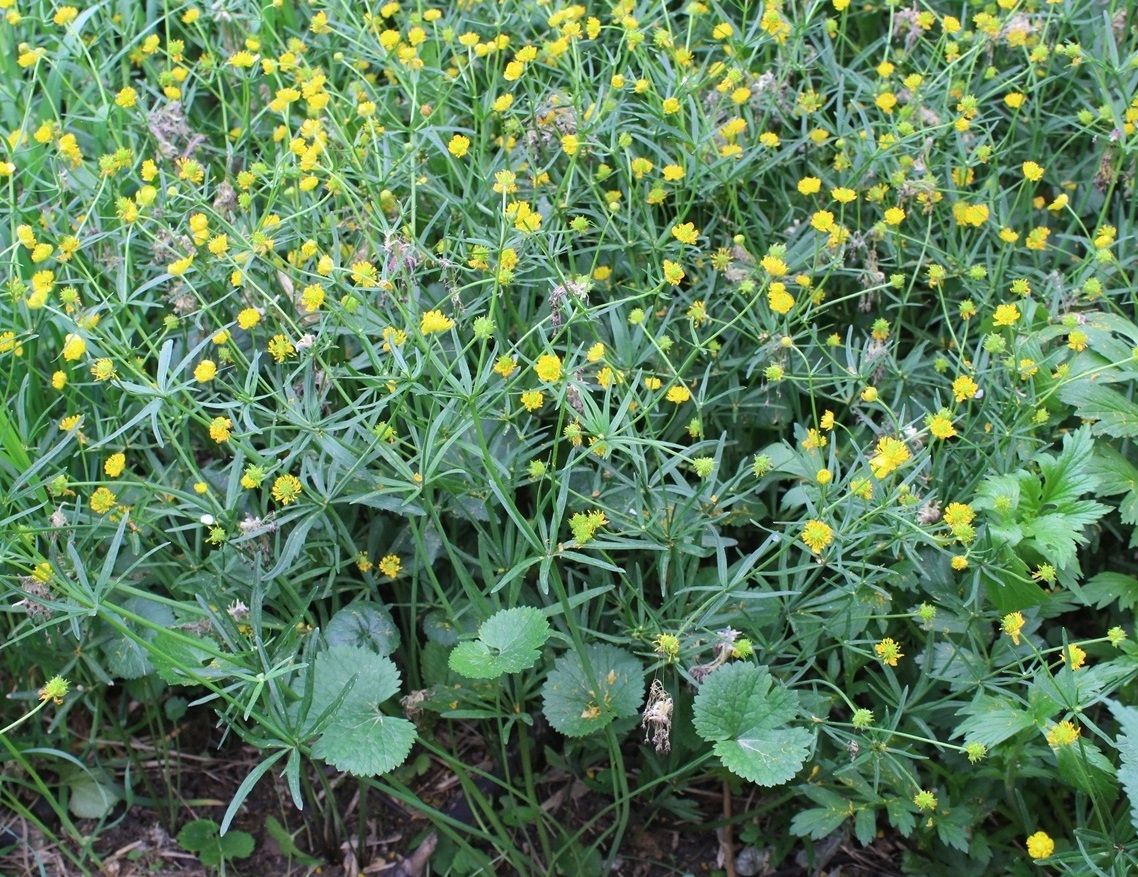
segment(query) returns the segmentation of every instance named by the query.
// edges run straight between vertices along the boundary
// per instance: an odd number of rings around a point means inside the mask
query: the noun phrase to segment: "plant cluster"
[[[864,845],[885,831],[904,840],[907,870],[922,874],[1127,874],[1137,863],[1138,651],[1130,640],[1138,514],[1134,182],[1138,152],[1138,35],[1129,4],[1114,1],[645,3],[248,2],[60,5],[40,0],[0,0],[0,176],[9,209],[1,234],[0,355],[7,409],[0,412],[0,553],[5,669],[28,709],[6,721],[0,800],[27,813],[27,790],[48,796],[72,838],[72,815],[107,819],[131,781],[99,748],[126,715],[111,685],[151,706],[117,733],[161,732],[192,710],[208,710],[263,757],[218,827],[190,834],[218,863],[249,851],[223,834],[253,786],[281,772],[298,806],[319,796],[313,784],[344,771],[434,821],[439,872],[599,873],[619,856],[630,821],[702,819],[691,790],[711,779],[766,792],[732,819],[740,838],[786,859],[800,840],[845,831]],[[417,796],[409,767],[424,751],[454,772],[475,815],[462,822]],[[577,819],[543,806],[549,776],[574,774],[600,805]],[[474,732],[486,757],[473,765],[455,741]]]

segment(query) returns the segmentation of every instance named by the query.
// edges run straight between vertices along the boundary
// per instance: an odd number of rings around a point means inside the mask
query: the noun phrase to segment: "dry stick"
[[[723,780],[723,811],[725,820],[722,843],[725,849],[725,868],[727,877],[737,877],[735,866],[735,859],[733,837],[733,815],[732,798],[729,781]]]

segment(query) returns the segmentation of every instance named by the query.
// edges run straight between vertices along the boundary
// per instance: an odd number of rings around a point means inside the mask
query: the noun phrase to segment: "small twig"
[[[733,806],[729,781],[723,780],[723,803],[724,825],[722,839],[725,855],[724,865],[727,877],[737,877],[735,865],[735,854],[733,838]]]

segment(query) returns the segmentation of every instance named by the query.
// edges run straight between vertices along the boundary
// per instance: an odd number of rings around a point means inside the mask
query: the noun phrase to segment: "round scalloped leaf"
[[[593,675],[587,674],[581,655],[572,651],[558,658],[542,689],[544,702],[543,713],[554,728],[568,737],[582,737],[603,728],[617,718],[636,714],[644,698],[644,673],[640,663],[632,654],[610,644],[595,644],[585,647],[585,657]]]
[[[374,776],[392,771],[405,761],[416,739],[415,725],[406,719],[383,714],[376,703],[368,707],[355,707],[347,711],[341,708],[334,719],[313,747],[312,754],[339,769],[357,776]]]
[[[383,656],[390,655],[398,648],[400,640],[399,632],[387,608],[379,604],[368,602],[358,602],[339,611],[330,620],[325,631],[325,640],[330,645],[351,645],[367,648]]]
[[[308,713],[309,720],[315,720],[336,701],[354,677],[354,683],[332,714],[313,750],[313,754],[340,769],[361,776],[370,776],[393,770],[407,758],[416,736],[414,725],[407,720],[383,714],[380,705],[398,691],[400,680],[398,669],[390,659],[360,646],[338,645],[321,652],[314,662],[313,701]]]
[[[422,622],[424,632],[428,640],[448,648],[455,646],[459,642],[462,633],[473,633],[473,624],[468,622],[458,623],[448,618],[443,612],[436,610],[425,615]]]
[[[337,715],[359,706],[381,703],[397,692],[400,684],[400,674],[394,663],[388,658],[377,654],[369,649],[348,645],[337,645],[320,652],[314,661],[313,700],[308,712],[309,719],[314,720],[336,701],[350,684],[350,689],[338,708]]]
[[[798,703],[796,694],[775,680],[764,667],[740,662],[722,667],[708,676],[693,704],[693,721],[696,731],[703,739],[714,742],[713,750],[729,770],[745,779],[766,786],[777,785],[791,779],[804,763],[812,742],[812,735],[805,729],[780,727],[797,717]]]
[[[531,668],[540,657],[540,650],[550,635],[551,629],[547,619],[541,611],[532,607],[518,607],[497,612],[482,624],[477,640],[460,643],[450,654],[449,665],[452,670],[468,678],[477,679],[494,679],[504,673],[516,673]]]
[[[123,611],[147,620],[152,625],[143,625],[132,620],[123,619],[124,626],[135,634],[135,639],[115,629],[102,646],[107,668],[113,675],[125,679],[141,678],[155,670],[145,644],[152,641],[160,630],[174,627],[176,619],[171,609],[166,605],[142,596],[132,596],[122,604]]]

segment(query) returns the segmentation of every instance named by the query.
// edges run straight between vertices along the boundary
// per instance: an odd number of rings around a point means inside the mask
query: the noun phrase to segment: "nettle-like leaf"
[[[342,609],[331,618],[325,630],[325,641],[330,645],[352,645],[367,648],[383,656],[390,655],[398,648],[400,640],[399,632],[387,608],[379,604],[368,602],[359,602]]]
[[[582,737],[601,729],[617,719],[637,714],[644,697],[644,671],[639,661],[626,651],[610,644],[586,645],[583,662],[581,654],[572,652],[559,656],[543,687],[543,713],[554,728],[568,737]],[[592,672],[585,671],[585,661]]]
[[[778,785],[791,779],[804,763],[814,738],[805,728],[782,728],[798,715],[798,696],[773,678],[766,668],[739,661],[720,668],[707,677],[694,702],[693,720],[696,731],[703,739],[713,743],[713,750],[729,770],[745,779],[766,786]]]
[[[414,725],[407,719],[386,715],[379,706],[398,691],[400,682],[399,671],[391,660],[368,649],[350,645],[336,645],[320,653],[314,661],[313,700],[307,715],[311,723],[335,705],[329,721],[322,728],[320,737],[313,747],[312,754],[340,769],[358,776],[372,776],[391,771],[406,760],[416,737]]]
[[[518,607],[497,612],[481,625],[477,640],[460,643],[450,654],[449,665],[452,670],[468,678],[477,679],[494,679],[504,673],[516,673],[531,668],[540,657],[540,650],[552,632],[545,614],[533,607]]]

